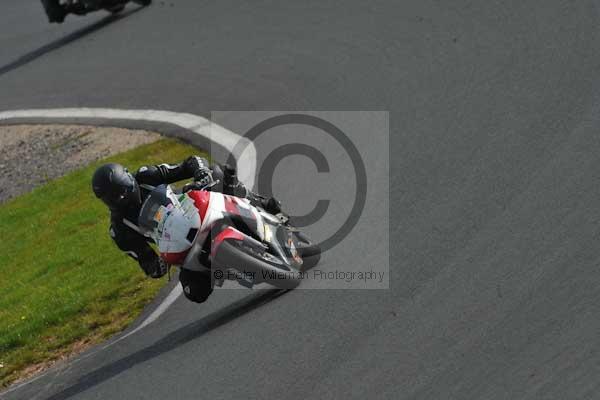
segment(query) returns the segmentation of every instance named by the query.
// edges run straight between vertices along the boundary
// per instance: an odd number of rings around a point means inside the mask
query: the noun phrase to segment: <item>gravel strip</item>
[[[93,161],[143,145],[160,139],[160,135],[152,132],[119,128],[72,125],[10,125],[0,127],[0,203],[30,191],[35,187],[61,176],[73,170],[83,167]]]

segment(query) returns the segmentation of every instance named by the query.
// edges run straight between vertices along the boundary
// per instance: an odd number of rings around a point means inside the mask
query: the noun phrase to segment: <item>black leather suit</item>
[[[133,175],[140,186],[142,202],[149,193],[149,189],[145,185],[156,186],[162,184],[170,184],[182,180],[194,178],[194,181],[204,184],[219,180],[224,184],[215,186],[212,190],[221,190],[225,193],[247,198],[254,204],[268,208],[266,200],[245,189],[235,176],[235,171],[228,167],[222,168],[218,165],[209,166],[208,161],[201,157],[193,156],[178,164],[165,164],[142,167]],[[150,277],[159,278],[167,272],[167,266],[148,243],[149,239],[137,231],[139,206],[126,209],[111,209],[111,219],[110,234],[119,248],[137,261],[144,272]],[[179,276],[186,298],[196,302],[204,302],[212,291],[211,277],[206,274],[182,269]]]

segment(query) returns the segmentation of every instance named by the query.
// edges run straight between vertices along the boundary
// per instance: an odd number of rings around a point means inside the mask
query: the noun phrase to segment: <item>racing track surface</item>
[[[525,1],[259,1],[241,5],[231,1],[180,0],[154,6],[63,40],[70,34],[102,20],[102,15],[69,21],[60,28],[45,25],[38,5],[15,0],[3,0],[0,15],[0,65],[14,65],[0,75],[0,110],[78,106],[164,109],[208,116],[211,110],[390,110],[390,245],[391,290],[366,291],[309,291],[275,292],[219,291],[202,307],[180,299],[157,322],[111,348],[4,396],[8,399],[207,398],[213,399],[252,398],[320,399],[329,398],[452,399],[597,399],[600,371],[599,337],[600,327],[600,124],[598,119],[599,11],[594,2]],[[352,261],[352,244],[342,244],[324,257],[324,269]],[[282,163],[280,173],[295,176],[294,185],[309,184]],[[373,263],[387,263],[387,254],[371,253]],[[379,234],[376,222],[364,228],[364,236]],[[352,183],[354,176],[339,175],[339,184]]]

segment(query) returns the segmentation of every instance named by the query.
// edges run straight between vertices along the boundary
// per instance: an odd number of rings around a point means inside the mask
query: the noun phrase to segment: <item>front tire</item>
[[[274,255],[270,262],[267,258],[264,259],[254,252],[250,254],[246,252],[241,248],[228,241],[224,241],[220,245],[213,268],[215,264],[221,266],[232,267],[243,273],[243,272],[254,274],[255,278],[255,283],[265,282],[281,289],[292,289],[296,287],[300,284],[301,280],[296,271],[286,270],[281,267],[277,267],[275,261]]]
[[[314,267],[315,267],[320,260],[321,256],[321,249],[319,245],[315,244],[308,238],[300,232],[294,232],[297,242],[296,248],[303,261],[302,271],[305,271]]]
[[[308,256],[301,255],[301,256],[303,260],[303,266],[302,270],[305,271],[313,268],[319,263],[321,256],[320,247],[318,251],[318,252],[315,253],[311,255],[306,255]]]

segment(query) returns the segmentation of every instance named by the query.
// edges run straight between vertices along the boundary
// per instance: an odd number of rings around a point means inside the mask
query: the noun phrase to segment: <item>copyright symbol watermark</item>
[[[290,216],[290,223],[318,245],[323,253],[335,254],[333,261],[340,272],[337,279],[305,279],[302,287],[321,288],[389,288],[389,158],[390,154],[389,131],[389,114],[384,111],[333,111],[329,112],[225,111],[211,113],[211,118],[215,123],[243,137],[229,146],[229,153],[223,155],[217,147],[212,159],[237,166],[238,174],[253,178],[253,191],[265,197],[274,197],[282,202],[282,211]],[[252,171],[243,168],[247,163],[237,164],[236,160],[247,159],[249,154],[256,155],[256,168]],[[372,265],[373,275],[363,275],[364,265]],[[362,275],[378,279],[357,279]]]
[[[254,143],[263,134],[275,128],[286,126],[305,127],[315,128],[334,139],[346,152],[351,161],[353,171],[355,191],[351,211],[335,232],[318,243],[323,253],[343,241],[356,225],[362,214],[365,205],[367,194],[367,174],[364,162],[358,149],[342,129],[331,122],[317,116],[299,113],[287,113],[268,118],[259,122],[244,133],[243,137]],[[327,156],[318,148],[311,144],[295,142],[280,145],[268,153],[261,164],[258,173],[258,193],[269,197],[273,196],[273,176],[278,166],[286,158],[292,156],[303,156],[311,160],[314,164],[318,173],[326,173],[331,171]],[[299,227],[309,226],[320,220],[326,214],[332,199],[318,199],[312,211],[302,215],[291,215],[294,226]],[[233,154],[240,154],[244,151],[245,143],[239,141],[226,163],[235,165]]]

